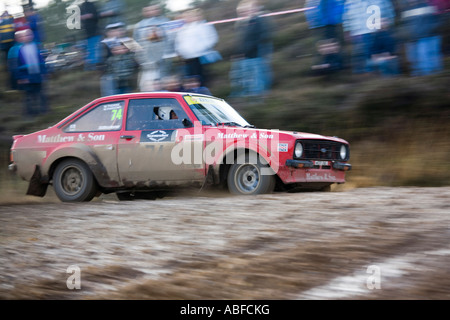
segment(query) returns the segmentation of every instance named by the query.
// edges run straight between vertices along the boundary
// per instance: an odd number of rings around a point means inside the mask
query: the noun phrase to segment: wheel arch
[[[215,173],[217,180],[222,184],[227,184],[227,178],[228,172],[232,165],[235,163],[239,156],[245,155],[249,155],[250,159],[260,159],[264,160],[268,164],[270,164],[270,159],[267,154],[263,154],[262,152],[258,152],[250,147],[236,147],[228,149],[226,152],[224,152],[220,160],[217,164],[215,168]],[[275,177],[277,177],[276,173],[274,172]],[[251,158],[254,156],[256,158]]]
[[[62,161],[69,159],[76,159],[81,161],[85,163],[88,167],[92,173],[97,183],[100,187],[107,187],[110,185],[111,181],[108,174],[106,169],[92,150],[88,146],[84,145],[76,145],[66,148],[58,149],[49,156],[43,166],[42,171],[44,181],[50,182],[57,167]]]

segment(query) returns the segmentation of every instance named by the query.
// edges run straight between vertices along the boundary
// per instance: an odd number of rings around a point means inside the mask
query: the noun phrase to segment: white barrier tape
[[[309,10],[316,8],[314,7],[308,7],[304,8],[296,9],[282,11],[269,13],[264,14],[260,15],[260,17],[264,17],[275,16],[293,13],[303,12]],[[228,19],[223,20],[208,22],[208,24],[219,24],[231,22],[234,22],[246,19],[248,17],[240,17],[236,18]]]

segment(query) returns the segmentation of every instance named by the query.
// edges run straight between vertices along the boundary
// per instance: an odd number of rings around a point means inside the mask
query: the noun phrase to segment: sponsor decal
[[[258,137],[258,133],[253,133],[253,134],[249,136],[249,134],[245,133],[238,133],[234,132],[230,133],[224,133],[220,132],[216,135],[218,139],[244,139],[248,138],[253,139],[273,139],[275,135],[271,134],[267,134],[266,132],[260,132]]]
[[[75,140],[75,136],[63,136],[59,134],[55,136],[39,135],[38,134],[37,142],[40,143],[59,143],[74,142]]]
[[[236,133],[237,132],[229,133],[225,133],[219,132],[217,136],[220,139],[244,139],[248,137],[248,134]]]
[[[259,139],[273,139],[274,135],[273,137],[273,134],[269,134],[265,132],[261,132],[259,136]]]
[[[306,173],[306,177],[307,181],[335,181],[337,180],[336,176],[333,175],[328,173],[321,175],[323,174],[319,174],[315,173],[313,174],[309,173]]]
[[[122,102],[119,102],[115,103],[107,104],[103,105],[103,109],[104,111],[115,110],[122,109],[122,104],[123,106]]]
[[[278,146],[278,152],[288,152],[288,143],[279,143]]]
[[[119,130],[121,128],[121,124],[117,124],[119,125],[109,125],[105,126],[105,125],[98,126],[98,130],[101,131],[112,131]]]
[[[152,143],[161,142],[167,142],[174,141],[176,130],[156,130],[152,131],[142,131],[141,138],[140,142],[148,142]]]
[[[185,135],[184,138],[185,141],[203,141],[204,139],[204,134],[194,134],[192,135]]]
[[[98,134],[90,133],[88,134],[80,134],[77,136],[67,136],[59,134],[54,136],[40,135],[38,135],[37,140],[38,143],[56,143],[79,142],[85,142],[100,141],[104,141],[105,139],[105,135],[103,134]]]

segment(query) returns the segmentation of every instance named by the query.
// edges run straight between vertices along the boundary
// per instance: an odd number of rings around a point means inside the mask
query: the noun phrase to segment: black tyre
[[[241,195],[253,195],[270,193],[274,190],[275,184],[275,178],[273,174],[268,174],[261,169],[268,168],[268,165],[263,165],[258,161],[254,161],[257,163],[252,163],[249,161],[239,161],[239,158],[236,163],[232,165],[228,173],[227,182],[229,191],[234,194]]]
[[[56,194],[61,201],[66,202],[80,202],[92,200],[97,193],[97,184],[93,175],[90,169],[83,161],[76,159],[68,159],[63,161],[57,166],[53,176],[53,186]]]

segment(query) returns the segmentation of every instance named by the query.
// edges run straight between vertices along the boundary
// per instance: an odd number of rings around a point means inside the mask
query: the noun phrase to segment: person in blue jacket
[[[8,13],[6,10],[0,17],[0,49],[2,53],[1,61],[3,65],[7,67],[7,58],[9,50],[14,46],[15,42],[14,34],[15,30],[14,20],[13,16]],[[6,87],[9,87],[10,89],[14,89],[14,83],[12,82],[12,78],[11,73],[6,82]]]
[[[46,72],[45,62],[40,52],[39,47],[35,41],[34,43],[34,35],[32,29],[26,29],[19,32],[19,37],[22,44],[17,50],[14,74],[15,79],[17,79],[18,89],[25,91],[24,108],[24,112],[26,116],[34,116],[40,114],[46,113],[48,109],[47,99],[44,88],[44,83]]]
[[[424,0],[407,0],[405,4],[405,8],[402,12],[402,24],[406,31],[407,37],[405,46],[407,58],[410,63],[411,73],[414,76],[419,76],[428,75],[440,72],[443,68],[442,45],[442,37],[439,33],[441,21],[438,14],[438,8]]]
[[[41,17],[33,7],[29,6],[25,6],[24,9],[24,14],[28,23],[29,28],[33,31],[34,41],[36,43],[41,47],[41,46],[45,39],[44,29],[43,26],[43,21]]]
[[[342,27],[344,7],[344,0],[307,0],[306,7],[311,8],[305,12],[310,29],[315,30],[318,35],[319,39],[316,45],[319,58],[318,64],[312,66],[312,70],[324,72],[330,72],[339,70],[343,66],[341,49],[342,47]]]

